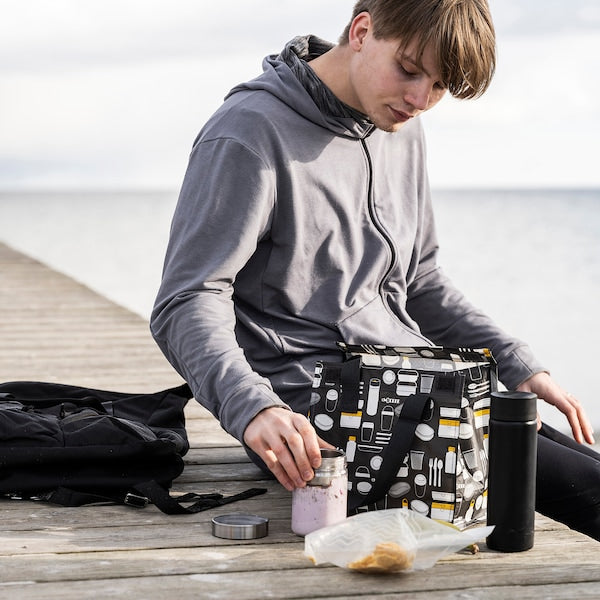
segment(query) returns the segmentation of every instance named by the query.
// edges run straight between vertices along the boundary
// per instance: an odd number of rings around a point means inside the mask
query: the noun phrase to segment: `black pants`
[[[585,445],[581,445],[544,423],[538,435],[538,452],[536,498],[536,510],[540,513],[564,524],[595,539],[600,541],[600,454]]]

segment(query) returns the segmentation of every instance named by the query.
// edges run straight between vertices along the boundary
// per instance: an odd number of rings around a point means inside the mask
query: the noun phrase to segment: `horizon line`
[[[26,186],[6,187],[0,186],[0,194],[17,194],[21,193],[42,194],[51,194],[100,193],[178,193],[181,186],[148,186],[140,185],[102,186],[90,185],[66,186]],[[600,183],[593,185],[540,185],[530,184],[496,185],[487,186],[478,184],[468,185],[430,185],[430,191],[435,192],[457,192],[461,191],[492,192],[514,191],[523,192],[566,192],[570,191],[583,192],[595,192],[600,191]]]

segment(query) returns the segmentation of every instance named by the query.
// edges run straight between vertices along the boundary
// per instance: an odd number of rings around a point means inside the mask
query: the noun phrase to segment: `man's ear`
[[[362,47],[365,38],[368,32],[372,30],[372,21],[371,16],[367,11],[359,13],[353,20],[349,29],[349,46],[355,51],[360,51]]]

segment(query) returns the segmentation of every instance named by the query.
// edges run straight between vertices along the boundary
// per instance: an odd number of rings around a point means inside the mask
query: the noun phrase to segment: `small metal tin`
[[[264,537],[268,535],[268,519],[260,516],[248,514],[235,513],[231,514],[218,516],[212,519],[212,532],[213,536],[225,539],[241,540],[256,539]]]

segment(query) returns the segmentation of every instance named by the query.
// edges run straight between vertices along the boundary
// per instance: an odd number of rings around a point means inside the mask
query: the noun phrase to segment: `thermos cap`
[[[491,397],[491,411],[490,415],[491,419],[502,421],[530,421],[537,418],[537,394],[530,392],[504,391],[502,392],[492,392]]]

